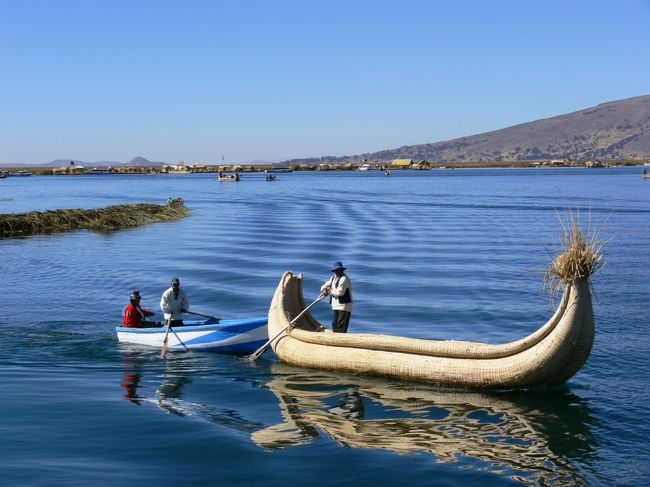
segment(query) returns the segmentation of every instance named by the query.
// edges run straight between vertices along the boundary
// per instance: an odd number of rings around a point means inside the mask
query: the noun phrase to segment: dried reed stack
[[[563,227],[563,234],[561,240],[561,253],[551,260],[544,275],[544,284],[553,294],[562,290],[566,284],[571,284],[581,279],[588,280],[597,271],[605,265],[601,251],[606,242],[598,238],[597,233],[589,227],[586,235],[582,233],[577,217],[570,213],[566,220],[560,219]]]
[[[181,204],[161,205],[140,203],[110,206],[105,208],[91,209],[65,209],[46,211],[36,211],[19,214],[0,214],[0,237],[28,235],[42,233],[50,233],[84,229],[99,231],[108,231],[138,226],[157,222],[174,220],[182,218],[188,215],[188,208]]]

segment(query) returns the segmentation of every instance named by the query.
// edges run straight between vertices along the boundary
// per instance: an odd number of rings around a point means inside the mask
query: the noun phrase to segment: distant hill
[[[133,158],[132,159],[124,165],[129,166],[160,166],[165,164],[167,163],[150,161],[143,157],[139,156]]]
[[[525,123],[502,129],[440,142],[407,146],[370,153],[344,156],[332,156],[286,160],[281,162],[288,164],[329,162],[338,163],[351,161],[358,162],[366,159],[370,161],[389,161],[396,158],[423,159],[434,162],[457,162],[461,161],[486,162],[570,159],[568,160],[617,160],[650,159],[650,94],[601,104],[590,108],[550,118]],[[125,163],[111,161],[89,162],[74,160],[75,164],[92,167],[101,166],[159,166],[167,163],[150,161],[143,157],[138,156]],[[59,159],[39,166],[68,166],[70,159]],[[250,164],[261,164],[265,161],[254,161]]]
[[[550,118],[539,120],[485,133],[440,142],[408,146],[371,153],[325,159],[335,162],[364,159],[386,161],[398,158],[447,162],[470,161],[484,162],[568,159],[577,160],[612,159],[626,160],[633,159],[650,159],[650,94],[601,104],[594,107]],[[324,158],[300,159],[303,162],[317,162]],[[286,163],[299,162],[295,160]]]

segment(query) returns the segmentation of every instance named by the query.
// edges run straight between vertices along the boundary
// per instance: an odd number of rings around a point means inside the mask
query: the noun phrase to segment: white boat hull
[[[168,336],[167,347],[172,350],[197,350],[228,353],[251,353],[265,343],[267,339],[267,317],[256,317],[255,318],[222,320],[216,323],[201,321],[192,322],[186,321],[184,326],[171,328]],[[166,326],[162,323],[160,327],[148,328],[138,328],[116,327],[118,342],[129,343],[160,348],[162,347],[166,332]]]

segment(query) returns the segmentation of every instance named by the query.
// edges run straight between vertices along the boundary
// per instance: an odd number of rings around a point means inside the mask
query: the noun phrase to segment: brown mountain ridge
[[[352,156],[329,158],[338,161],[367,159],[371,161],[385,161],[397,158],[446,162],[472,161],[485,162],[565,159],[570,160],[617,160],[650,159],[650,94],[601,104],[594,107],[562,115],[521,124],[502,129],[441,142],[409,146]]]

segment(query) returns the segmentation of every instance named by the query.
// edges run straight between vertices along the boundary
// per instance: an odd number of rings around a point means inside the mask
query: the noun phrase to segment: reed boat
[[[305,309],[302,275],[285,272],[276,289],[269,309],[268,330],[272,348],[280,360],[292,365],[364,375],[377,375],[453,387],[488,389],[513,389],[562,384],[579,371],[589,357],[595,337],[594,317],[590,289],[589,276],[604,263],[594,243],[586,242],[578,230],[578,236],[571,236],[565,243],[565,251],[552,261],[547,271],[557,278],[556,288],[564,287],[564,293],[554,314],[546,323],[530,335],[510,343],[494,344],[464,341],[420,339],[380,334],[358,333],[331,333],[308,312],[299,313]]]
[[[305,308],[302,276],[287,271],[282,277],[274,295],[269,312],[268,333],[271,338],[286,329],[271,345],[279,359],[291,365],[361,374],[380,375],[448,386],[490,389],[512,389],[561,384],[578,372],[589,356],[595,336],[594,320],[589,285],[585,278],[568,285],[557,309],[547,323],[525,338],[507,344],[491,344],[465,341],[416,339],[391,335],[360,333],[330,333],[308,312],[298,319],[292,328],[288,323]]]
[[[171,327],[168,337],[167,349],[176,350],[197,350],[214,352],[246,354],[253,352],[266,341],[267,317],[260,317],[237,319],[229,319],[185,320],[183,326]],[[116,327],[117,337],[119,342],[150,346],[160,348],[162,347],[166,332],[165,323],[148,323],[147,327],[136,328],[120,326]]]

